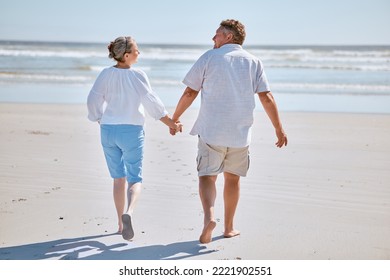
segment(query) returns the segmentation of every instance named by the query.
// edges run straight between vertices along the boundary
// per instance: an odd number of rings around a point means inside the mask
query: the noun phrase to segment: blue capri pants
[[[144,130],[142,125],[129,125],[101,125],[101,142],[109,171],[113,179],[127,177],[127,182],[132,183],[142,182],[142,167],[144,143]]]

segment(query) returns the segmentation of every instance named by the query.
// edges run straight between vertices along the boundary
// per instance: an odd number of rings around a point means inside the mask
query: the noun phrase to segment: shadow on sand
[[[101,235],[64,239],[31,244],[0,248],[0,260],[34,260],[51,259],[74,260],[78,259],[89,260],[175,260],[208,254],[215,252],[217,250],[208,250],[206,246],[200,245],[198,240],[181,242],[177,242],[165,245],[150,245],[142,247],[136,247],[134,243],[124,241],[116,244],[108,245],[103,242],[106,237],[112,236],[118,234],[108,234],[106,235]],[[220,239],[222,237],[216,237],[214,240]]]

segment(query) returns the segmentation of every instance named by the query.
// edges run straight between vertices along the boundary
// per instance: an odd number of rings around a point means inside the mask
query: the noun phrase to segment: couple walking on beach
[[[183,83],[187,86],[182,95],[171,118],[157,95],[152,91],[148,78],[144,72],[130,67],[136,62],[140,53],[135,40],[130,37],[119,37],[108,45],[109,57],[116,61],[116,65],[104,69],[97,78],[89,94],[87,102],[89,120],[100,123],[101,131],[101,141],[108,168],[113,181],[113,193],[118,219],[118,230],[126,240],[131,240],[135,234],[132,225],[132,214],[141,191],[144,141],[144,126],[145,118],[142,107],[155,119],[161,121],[168,126],[171,136],[182,131],[181,116],[188,109],[200,92],[202,100],[197,119],[189,134],[198,136],[198,146],[197,165],[199,180],[199,192],[204,214],[204,225],[199,239],[200,243],[209,243],[212,239],[212,232],[216,226],[214,207],[217,192],[216,187],[217,176],[222,173],[224,177],[224,237],[229,238],[241,234],[234,226],[234,217],[240,194],[240,177],[246,176],[249,166],[249,148],[256,94],[259,98],[263,107],[275,129],[277,139],[276,146],[280,148],[287,145],[287,136],[283,129],[276,104],[270,89],[261,61],[241,48],[246,35],[244,25],[236,20],[230,19],[222,21],[213,38],[214,48],[204,53],[195,63],[184,78]]]

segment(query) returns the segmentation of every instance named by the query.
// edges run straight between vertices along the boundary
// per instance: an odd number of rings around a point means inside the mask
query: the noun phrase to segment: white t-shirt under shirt
[[[190,133],[192,135],[200,135],[203,141],[209,144],[228,147],[245,147],[249,145],[251,140],[251,127],[253,123],[253,112],[255,108],[255,93],[270,91],[270,89],[261,61],[256,57],[247,52],[239,44],[227,44],[215,49],[209,50],[200,57],[190,70],[183,80],[184,84],[194,90],[201,91],[201,105],[198,117]]]
[[[112,66],[104,69],[97,78],[89,94],[87,102],[88,108],[88,118],[92,121],[100,121],[100,124],[123,124],[144,125],[145,120],[144,107],[153,119],[158,120],[168,114],[163,104],[159,98],[152,90],[147,76],[142,70],[130,68],[131,69],[122,69]]]

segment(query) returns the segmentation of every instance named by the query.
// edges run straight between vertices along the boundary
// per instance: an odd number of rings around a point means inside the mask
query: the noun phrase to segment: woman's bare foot
[[[200,242],[204,244],[207,243],[211,242],[212,238],[212,233],[216,226],[216,222],[214,221],[210,221],[204,228],[201,235],[199,239]]]
[[[117,233],[120,234],[121,234],[123,230],[123,227],[122,222],[119,226],[118,224],[118,229]]]
[[[226,238],[230,238],[240,235],[240,231],[236,230],[232,230],[228,232],[226,232],[224,233],[224,237]]]
[[[131,240],[134,236],[134,229],[133,231],[131,216],[128,214],[123,214],[122,216],[122,220],[123,226],[122,235],[123,239],[127,240]]]

